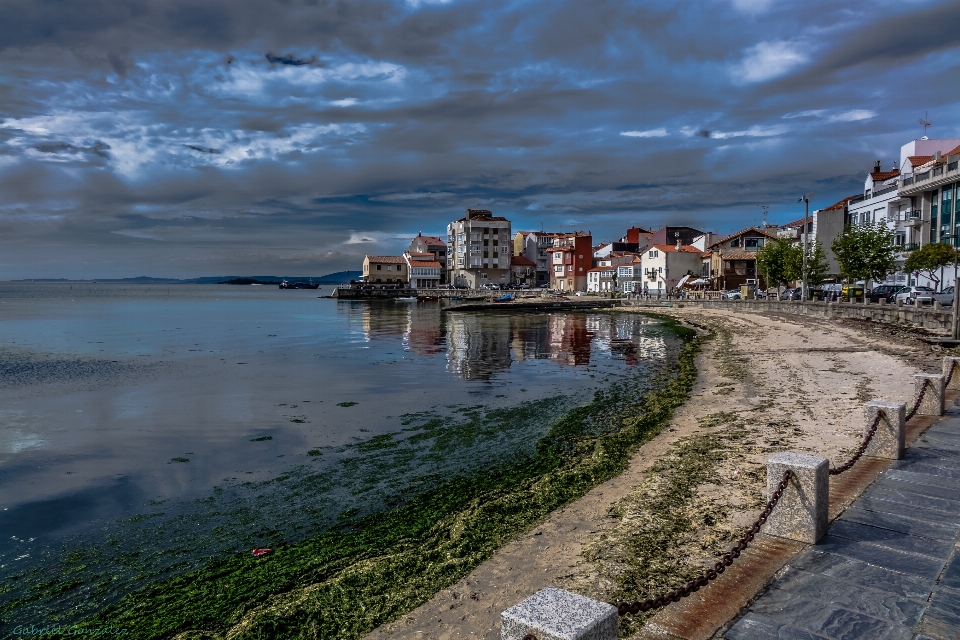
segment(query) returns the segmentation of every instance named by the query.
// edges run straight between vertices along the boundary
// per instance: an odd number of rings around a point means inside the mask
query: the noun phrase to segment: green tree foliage
[[[940,281],[938,272],[943,267],[953,264],[957,257],[956,250],[947,244],[936,243],[926,245],[911,253],[904,265],[904,272],[918,272],[937,283],[938,289]]]
[[[791,261],[791,254],[795,252],[799,255],[799,250],[795,248],[789,240],[781,238],[775,242],[767,241],[757,254],[757,266],[758,272],[764,275],[768,286],[777,286],[784,284],[793,279],[789,270],[789,265]]]
[[[807,282],[809,286],[819,286],[826,278],[829,271],[829,265],[825,251],[818,240],[814,240],[807,248]],[[797,251],[800,253],[800,266],[797,268],[802,271],[802,252]],[[800,276],[802,279],[802,272]]]
[[[870,280],[882,281],[886,275],[895,269],[895,254],[897,250],[893,245],[894,233],[882,223],[868,223],[849,227],[833,241],[831,247],[839,264],[841,276],[850,281]]]

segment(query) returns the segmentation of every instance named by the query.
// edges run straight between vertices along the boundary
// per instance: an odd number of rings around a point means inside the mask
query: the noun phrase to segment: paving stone
[[[863,497],[909,505],[920,505],[924,508],[939,512],[948,518],[948,522],[960,512],[960,501],[954,500],[947,500],[924,495],[903,489],[900,485],[878,484],[869,490]]]
[[[939,584],[940,586],[960,590],[960,553],[955,553],[953,557],[950,561],[940,580]]]
[[[888,529],[926,538],[952,541],[957,537],[958,527],[950,525],[937,524],[895,514],[858,508],[854,506],[849,508],[840,516],[840,520],[853,522]]]
[[[924,601],[928,599],[932,589],[931,582],[913,574],[904,574],[893,571],[841,556],[819,552],[811,549],[791,561],[790,566],[802,570],[820,574],[853,585],[890,593],[906,598]]]
[[[955,594],[946,591],[938,590],[933,596],[925,614],[922,618],[919,627],[923,632],[936,637],[951,638],[955,639],[960,637],[960,601]]]
[[[903,638],[909,640],[913,634],[909,627],[838,607],[831,603],[805,598],[779,589],[771,589],[751,606],[752,612],[793,627],[803,629],[818,635],[841,639],[866,638]]]
[[[929,579],[932,583],[940,574],[945,564],[945,559],[937,559],[915,554],[907,553],[843,538],[828,534],[814,546],[817,551],[839,555],[898,572],[912,574]]]
[[[926,501],[935,497],[925,495],[921,493],[916,493],[916,499],[913,504],[901,501],[894,502],[866,495],[856,501],[857,508],[884,513],[891,513],[927,523],[934,523],[949,527],[960,529],[960,513],[952,513],[926,508]],[[875,486],[879,489],[892,487],[903,490],[899,485],[884,484]]]
[[[945,488],[951,488],[955,490],[960,490],[960,479],[957,479],[938,475],[918,473],[904,470],[888,470],[883,477],[884,479],[901,481],[907,483],[913,483]]]
[[[960,478],[960,465],[947,467],[937,467],[927,461],[905,460],[901,460],[895,462],[890,469],[896,469],[909,470],[913,472],[920,473],[934,474],[954,478]]]
[[[951,500],[955,500],[958,495],[958,489],[954,488],[947,488],[925,484],[921,484],[910,482],[905,482],[895,479],[889,479],[882,476],[874,485],[874,487],[881,488],[888,488],[926,496],[941,498]]]
[[[864,525],[858,523],[845,521],[836,521],[828,532],[833,535],[885,547],[913,553],[917,553],[934,558],[942,559],[948,557],[953,547],[951,542],[943,540],[933,540],[886,529]]]
[[[939,439],[934,435],[923,437],[914,443],[911,447],[917,455],[931,454],[947,460],[953,460],[960,457],[960,446]]]
[[[757,614],[750,612],[738,621],[723,637],[727,640],[828,640],[823,636],[817,635],[810,632],[791,628],[786,625]]]
[[[775,590],[781,590],[805,598],[834,604],[839,607],[902,625],[911,626],[916,625],[926,608],[926,603],[907,599],[897,595],[860,588],[853,588],[850,584],[830,579],[822,575],[801,570],[788,566],[773,586]]]

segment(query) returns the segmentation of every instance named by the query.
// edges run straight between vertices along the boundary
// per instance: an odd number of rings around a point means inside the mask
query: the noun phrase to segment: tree
[[[897,250],[893,245],[894,233],[882,223],[869,223],[849,227],[833,241],[831,248],[839,264],[841,276],[852,282],[869,280],[882,281],[886,275],[896,269],[895,254]]]
[[[936,283],[935,288],[939,289],[940,280],[937,276],[937,272],[943,267],[956,262],[957,253],[955,249],[946,244],[938,243],[926,244],[918,250],[913,251],[904,264],[904,272],[919,272]]]
[[[757,254],[757,271],[765,276],[768,287],[784,284],[788,281],[794,279],[789,271],[793,253],[800,255],[799,251],[789,240],[782,238],[774,242],[766,242]]]
[[[824,249],[818,240],[814,240],[807,245],[807,282],[809,286],[817,286],[825,280],[829,270],[829,266]],[[787,257],[787,280],[803,281],[803,250],[801,245],[794,245],[793,250]]]

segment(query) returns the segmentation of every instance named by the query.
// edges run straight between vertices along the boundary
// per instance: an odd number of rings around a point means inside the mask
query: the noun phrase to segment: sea
[[[448,302],[386,301],[337,301],[329,290],[281,290],[275,286],[0,283],[0,626],[75,621],[149,583],[201,567],[220,556],[302,540],[343,522],[397,506],[441,481],[527,455],[558,418],[624,376],[654,379],[672,368],[683,343],[655,319],[627,312],[457,312]]]

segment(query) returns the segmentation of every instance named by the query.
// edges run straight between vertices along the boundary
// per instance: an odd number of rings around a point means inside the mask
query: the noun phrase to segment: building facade
[[[671,245],[651,245],[641,254],[642,284],[640,290],[634,284],[634,291],[638,293],[644,293],[664,294],[673,290],[684,276],[691,274],[695,275],[701,271],[701,250],[691,245],[682,245],[678,243]]]
[[[446,283],[447,255],[447,245],[440,237],[424,236],[420,233],[412,240],[407,252],[412,254],[417,253],[429,253],[433,255],[434,261],[439,262],[441,266],[440,277],[440,284]]]
[[[475,289],[487,284],[507,285],[510,280],[510,264],[512,256],[512,238],[510,221],[503,217],[495,216],[488,210],[467,209],[464,217],[449,224],[447,230],[447,281],[453,285]]]
[[[712,287],[716,290],[729,290],[746,284],[766,288],[766,282],[757,269],[757,253],[767,242],[776,240],[775,236],[768,231],[754,227],[750,227],[728,236],[711,244],[708,248],[710,260],[709,274],[705,274],[700,267],[693,273],[710,279]]]
[[[550,288],[563,291],[587,291],[587,271],[593,267],[593,255],[592,236],[587,232],[574,232],[554,238],[554,245],[546,251],[551,255],[551,271]]]
[[[435,259],[434,253],[429,252],[405,252],[404,257],[408,270],[409,287],[417,289],[436,288],[440,285],[443,271],[441,263]]]
[[[402,256],[373,256],[367,255],[364,259],[362,269],[362,276],[364,284],[404,286],[409,282],[409,271],[407,267],[406,259]]]
[[[536,263],[522,255],[511,257],[511,277],[510,284],[527,287],[533,287],[537,286],[537,274]]]
[[[536,277],[536,286],[549,284],[551,271],[550,256],[547,251],[554,243],[555,238],[563,235],[559,233],[544,232],[520,231],[514,236],[513,256],[522,256],[535,263]]]

